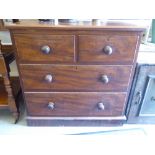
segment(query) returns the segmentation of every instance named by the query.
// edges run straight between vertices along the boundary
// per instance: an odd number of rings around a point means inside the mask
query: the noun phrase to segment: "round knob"
[[[109,79],[107,75],[102,75],[101,77],[101,81],[106,84],[109,83]]]
[[[47,45],[45,45],[41,47],[41,51],[45,54],[49,54],[51,51],[50,47]]]
[[[113,50],[111,46],[107,45],[108,46],[105,46],[103,50],[105,54],[110,55],[113,53]]]
[[[48,109],[49,109],[53,110],[55,106],[56,105],[52,102],[49,102],[48,105]]]
[[[49,83],[52,82],[53,78],[51,74],[47,74],[44,79],[45,79],[45,81]]]
[[[97,104],[99,110],[104,110],[105,108],[104,103],[101,102]]]

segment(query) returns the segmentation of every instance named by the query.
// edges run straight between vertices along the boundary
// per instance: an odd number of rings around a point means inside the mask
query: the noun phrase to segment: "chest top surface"
[[[144,31],[145,28],[147,28],[143,25],[138,25],[136,21],[132,23],[127,21],[126,22],[122,20],[120,21],[108,20],[104,22],[99,22],[101,23],[90,21],[92,22],[82,22],[70,23],[52,22],[54,23],[48,22],[41,22],[38,20],[20,20],[20,22],[15,23],[7,22],[5,23],[5,27],[9,29],[29,29],[36,28],[40,29],[44,28],[45,29],[62,30],[82,30],[80,29],[89,30],[116,30],[133,31]]]

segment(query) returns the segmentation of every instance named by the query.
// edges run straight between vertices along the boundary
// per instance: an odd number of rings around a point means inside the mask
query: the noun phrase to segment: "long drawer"
[[[127,91],[128,83],[129,83],[130,75],[132,68],[132,66],[114,66],[92,65],[88,65],[90,66],[82,65],[78,66],[70,65],[71,66],[65,65],[20,65],[20,70],[22,79],[24,86],[25,91]]]
[[[94,63],[114,64],[118,63],[119,64],[132,64],[133,62],[136,50],[137,40],[138,42],[138,38],[137,36],[119,35],[105,34],[107,35],[79,35],[79,62]]]
[[[62,92],[64,93],[25,93],[25,96],[27,104],[27,111],[29,116],[57,116],[61,117],[66,116],[66,117],[75,116],[81,116],[79,117],[87,116],[92,116],[90,117],[97,116],[119,116],[123,115],[124,111],[124,105],[126,98],[126,93],[106,93],[92,92],[90,93],[86,92],[82,93],[78,92],[70,93]]]
[[[23,34],[18,34],[14,35],[15,39],[15,43],[17,48],[17,52],[19,61],[23,62],[32,63],[30,62],[36,63],[34,62],[39,62],[48,63],[46,62],[56,63],[73,62],[74,60],[74,46],[75,48],[74,41],[74,35],[41,35]]]

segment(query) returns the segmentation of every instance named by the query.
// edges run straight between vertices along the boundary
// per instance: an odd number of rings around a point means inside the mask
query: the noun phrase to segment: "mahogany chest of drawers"
[[[126,119],[125,113],[128,96],[130,89],[130,85],[132,81],[138,49],[143,28],[129,25],[113,24],[102,25],[98,26],[94,25],[58,25],[42,24],[35,22],[29,22],[25,22],[8,26],[10,30],[16,49],[16,55],[22,88],[25,99],[27,110],[27,123],[32,126],[45,125],[78,125],[85,126],[122,124]]]

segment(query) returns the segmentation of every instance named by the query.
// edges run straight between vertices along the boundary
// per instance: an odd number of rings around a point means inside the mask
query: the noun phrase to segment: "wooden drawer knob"
[[[104,110],[105,108],[105,107],[104,103],[101,102],[97,104],[99,110]]]
[[[41,47],[41,51],[45,54],[49,54],[51,52],[51,48],[47,45],[45,45]]]
[[[53,102],[49,102],[47,107],[49,108],[47,109],[53,110],[55,108],[55,104]]]
[[[103,52],[107,55],[111,55],[113,52],[113,48],[110,46],[108,45],[104,47]]]
[[[109,83],[109,79],[107,75],[101,75],[101,81],[106,84]]]
[[[46,82],[51,83],[53,79],[53,76],[51,74],[47,74],[44,79],[45,79]]]

